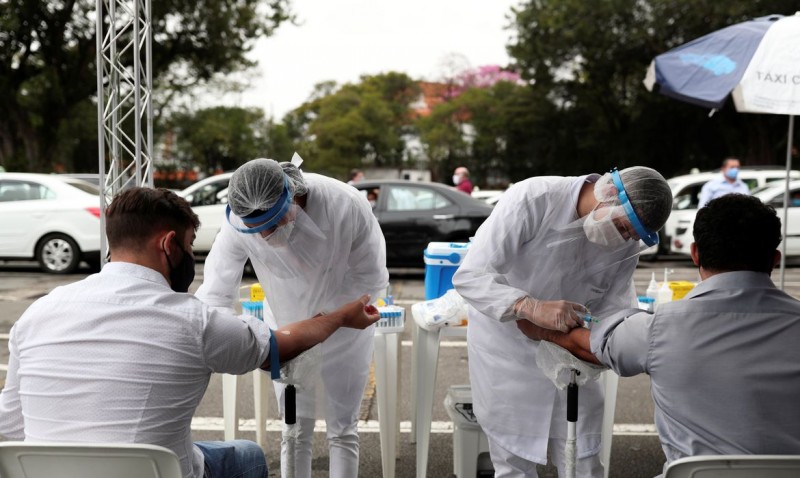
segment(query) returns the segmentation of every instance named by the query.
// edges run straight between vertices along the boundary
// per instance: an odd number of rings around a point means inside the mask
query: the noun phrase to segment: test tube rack
[[[263,321],[264,318],[263,313],[263,301],[241,301],[242,313],[253,316]]]
[[[380,319],[376,324],[376,333],[398,333],[404,331],[405,321],[405,309],[399,306],[389,305],[390,306],[378,307]]]

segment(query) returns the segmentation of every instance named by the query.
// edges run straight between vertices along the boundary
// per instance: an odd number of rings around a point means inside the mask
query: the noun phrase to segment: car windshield
[[[98,187],[93,184],[86,181],[81,180],[77,179],[65,179],[64,182],[80,190],[93,195],[99,196],[100,192]]]

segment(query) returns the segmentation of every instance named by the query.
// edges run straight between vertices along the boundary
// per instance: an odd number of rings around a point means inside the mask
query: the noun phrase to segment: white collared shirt
[[[212,310],[192,295],[173,292],[162,275],[152,269],[128,263],[111,262],[100,272],[78,282],[58,288],[32,304],[12,328],[9,341],[10,357],[6,384],[0,396],[0,433],[10,438],[32,441],[58,441],[146,443],[168,447],[179,456],[184,477],[201,477],[203,473],[203,456],[192,444],[190,424],[213,372],[240,374],[256,369],[266,360],[269,350],[269,330],[266,324],[250,316],[238,317]]]

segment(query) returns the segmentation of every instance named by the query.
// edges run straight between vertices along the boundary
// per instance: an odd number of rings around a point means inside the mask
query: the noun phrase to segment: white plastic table
[[[466,337],[467,326],[448,327],[426,330],[423,318],[414,315],[412,306],[412,336],[414,352],[412,358],[411,383],[412,392],[411,415],[411,440],[416,443],[416,478],[426,478],[427,471],[433,401],[440,340],[445,337]],[[617,389],[619,377],[610,370],[601,374],[605,391],[604,416],[602,431],[602,441],[601,458],[605,468],[604,477],[608,478]]]
[[[227,441],[236,439],[239,427],[239,419],[237,399],[238,385],[238,375],[223,374],[222,378],[223,398],[224,439]],[[259,370],[254,370],[253,377],[256,441],[266,453],[266,441],[265,437],[267,413],[268,409],[267,398],[269,378],[266,373]]]
[[[374,340],[375,374],[381,448],[382,476],[386,478],[394,478],[399,440],[398,404],[399,386],[399,358],[400,330],[385,331],[377,327]],[[237,401],[238,375],[223,374],[223,411],[225,440],[233,440],[237,437],[239,419]],[[253,374],[256,433],[256,442],[266,451],[266,444],[264,435],[267,410],[267,386],[269,379],[264,372],[256,370]]]
[[[382,474],[383,478],[394,478],[399,441],[398,400],[399,390],[399,352],[400,332],[384,332],[377,328],[374,340],[375,374],[381,450]]]
[[[429,330],[425,328],[423,319],[413,314],[414,309],[412,306],[412,314],[414,318],[412,327],[413,349],[411,378],[412,388],[412,442],[416,442],[416,477],[426,477],[433,402],[439,351],[439,343],[442,337],[466,336],[467,327],[463,326],[455,327],[445,327]]]

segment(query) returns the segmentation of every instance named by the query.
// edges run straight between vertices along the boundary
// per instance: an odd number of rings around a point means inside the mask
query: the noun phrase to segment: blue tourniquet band
[[[276,380],[280,378],[280,363],[279,352],[277,342],[275,335],[275,330],[270,329],[270,336],[269,340],[270,344],[270,349],[269,353],[270,359],[270,372],[272,380]]]
[[[649,233],[644,227],[637,216],[629,200],[617,168],[613,168],[610,173],[612,180],[618,191],[618,197],[634,229],[645,244],[651,246],[658,244],[658,237],[657,233]]]

